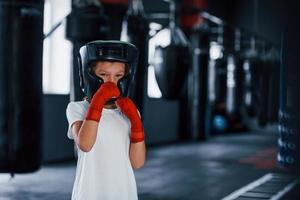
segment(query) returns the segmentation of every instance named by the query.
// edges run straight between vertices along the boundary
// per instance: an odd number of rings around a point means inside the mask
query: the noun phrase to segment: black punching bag
[[[101,40],[108,39],[109,33],[110,31],[108,23],[108,19],[104,12],[101,4],[90,3],[86,2],[86,3],[82,5],[78,2],[72,4],[72,12],[68,15],[67,19],[66,28],[66,38],[72,42],[73,46],[73,66],[71,69],[72,72],[71,77],[71,83],[70,100],[75,101],[82,100],[84,95],[80,86],[79,72],[78,67],[78,54],[80,47],[84,45],[88,42],[95,40]]]
[[[42,63],[43,41],[43,18],[44,0],[0,0],[0,82],[0,146],[0,173],[21,173],[32,172],[36,170],[40,167],[41,159],[42,110]]]
[[[242,97],[243,101],[243,105],[245,109],[246,114],[250,117],[258,117],[259,113],[261,113],[261,103],[262,96],[261,98],[262,91],[261,86],[263,74],[264,65],[263,60],[261,54],[262,54],[261,49],[258,45],[256,37],[252,36],[250,37],[244,37],[243,44],[245,49],[243,53],[243,57],[244,61],[243,66],[244,81],[243,86],[243,93]]]
[[[190,52],[187,39],[186,37],[180,28],[176,26],[175,15],[176,11],[174,2],[170,0],[170,23],[169,27],[160,31],[166,31],[167,28],[170,33],[170,40],[169,44],[165,45],[158,45],[155,49],[153,65],[155,70],[155,76],[159,87],[162,93],[162,97],[166,99],[177,99],[180,97],[181,91],[185,81],[188,70],[190,57]]]
[[[146,95],[147,68],[148,68],[148,53],[149,31],[149,23],[146,18],[141,0],[132,0],[129,6],[128,11],[123,21],[122,31],[121,36],[121,40],[124,41],[129,42],[133,44],[138,48],[139,52],[139,58],[136,72],[134,89],[132,94],[130,94],[137,106],[141,114],[142,113],[143,107],[144,96]]]
[[[189,124],[189,131],[192,135],[192,137],[197,139],[204,140],[209,138],[209,122],[208,118],[209,114],[208,93],[208,74],[209,52],[209,27],[206,21],[198,25],[191,31],[192,33],[190,37],[191,42],[191,46],[193,50],[192,65],[189,71],[188,78],[188,89],[187,87],[188,99],[189,119],[187,120]]]

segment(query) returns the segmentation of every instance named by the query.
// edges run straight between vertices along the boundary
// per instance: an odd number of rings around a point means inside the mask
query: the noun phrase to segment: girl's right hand
[[[116,84],[115,84],[112,82],[106,82],[102,84],[94,95],[92,99],[93,102],[93,99],[99,99],[105,101],[105,102],[112,98],[116,98],[120,96],[120,91]]]
[[[86,120],[92,120],[98,122],[100,121],[102,110],[105,104],[109,99],[114,98],[118,98],[120,95],[120,91],[116,84],[115,84],[112,82],[104,82],[97,91],[92,98],[86,117]]]

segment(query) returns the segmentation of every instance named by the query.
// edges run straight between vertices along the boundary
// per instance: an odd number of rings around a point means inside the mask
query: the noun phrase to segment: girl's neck
[[[107,104],[103,106],[105,107],[103,108],[110,109],[116,109],[117,108],[116,104]]]

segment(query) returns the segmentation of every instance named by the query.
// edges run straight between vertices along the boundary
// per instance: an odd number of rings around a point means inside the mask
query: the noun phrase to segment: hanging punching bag
[[[224,48],[226,49],[227,57],[226,78],[226,112],[230,115],[238,115],[240,109],[239,102],[240,97],[238,88],[240,84],[238,80],[241,75],[242,74],[238,73],[240,68],[240,61],[238,55],[238,54],[240,50],[240,35],[237,29],[232,28],[228,26],[224,26]]]
[[[268,107],[269,99],[270,88],[271,72],[273,69],[271,68],[275,67],[271,65],[273,64],[271,61],[267,60],[264,57],[263,62],[261,69],[259,69],[259,75],[258,73],[259,79],[259,84],[260,82],[259,91],[259,105],[258,120],[258,124],[261,126],[266,126],[268,122],[268,118],[269,106]],[[271,86],[274,87],[276,86]]]
[[[234,132],[238,132],[245,131],[246,127],[243,121],[243,117],[241,111],[242,101],[240,97],[242,96],[242,90],[243,74],[242,65],[243,63],[240,55],[241,47],[240,41],[241,37],[240,30],[238,29],[226,26],[224,28],[224,46],[226,50],[227,54],[226,80],[226,112],[228,117],[229,125],[229,130],[227,131]]]
[[[168,28],[160,31],[168,32],[170,35],[170,42],[166,45],[157,45],[155,49],[153,65],[155,70],[155,74],[157,81],[159,87],[162,93],[162,97],[168,99],[177,99],[180,95],[181,89],[185,81],[189,63],[190,57],[188,42],[184,34],[179,27],[176,26],[175,18],[175,14],[176,10],[174,1],[170,1],[170,24]]]
[[[245,80],[246,78],[245,87],[244,100],[245,106],[247,113],[250,117],[256,117],[258,122],[260,126],[265,126],[267,122],[268,107],[267,103],[268,97],[268,93],[269,87],[268,89],[269,77],[268,72],[269,64],[265,62],[259,58],[252,57],[247,59],[244,64]]]
[[[71,69],[71,78],[72,84],[71,82],[70,100],[75,101],[82,100],[84,95],[82,91],[80,86],[78,66],[78,54],[80,47],[89,42],[93,40],[108,39],[110,31],[108,23],[108,18],[104,15],[102,6],[99,2],[98,4],[85,2],[85,4],[73,3],[72,8],[72,12],[68,15],[67,19],[66,28],[66,38],[72,42],[73,46],[73,66]]]
[[[109,40],[119,40],[122,29],[122,22],[128,8],[129,0],[97,0],[100,1],[103,7],[104,13],[106,17],[107,15],[109,28],[110,29],[110,33],[108,37]]]
[[[138,48],[139,52],[139,58],[137,67],[136,72],[134,89],[132,94],[130,94],[137,106],[137,107],[142,115],[144,97],[146,94],[146,89],[145,91],[146,85],[147,76],[148,58],[148,53],[149,31],[149,23],[145,15],[142,2],[141,0],[132,0],[129,5],[129,7],[126,16],[124,17],[121,35],[121,40],[124,41],[129,42],[133,44]]]
[[[227,93],[226,95],[227,87],[227,64],[228,56],[226,51],[224,48],[224,29],[223,25],[217,25],[213,24],[211,29],[209,53],[210,53],[210,59],[208,72],[209,76],[208,78],[209,98],[209,107],[211,107],[211,133],[222,133],[228,131],[228,122],[226,106],[226,101]]]
[[[43,14],[44,0],[0,0],[0,82],[0,146],[0,173],[19,173],[32,172],[38,169],[41,163],[41,144],[42,122],[42,63],[43,41]]]
[[[245,108],[246,114],[251,117],[257,117],[259,112],[260,112],[260,104],[261,94],[260,90],[261,90],[260,78],[261,74],[260,71],[263,67],[263,62],[261,57],[260,56],[261,53],[258,47],[256,39],[253,35],[250,39],[250,37],[244,38],[243,43],[243,45],[245,49],[243,56],[244,59],[243,66],[244,81],[243,88],[243,105]]]
[[[226,91],[227,75],[226,70],[227,72],[227,58],[222,57],[217,59],[210,62],[209,76],[209,84],[212,84],[209,86],[213,91],[212,90],[213,94],[212,93],[211,99],[213,95],[214,100],[210,99],[211,108],[212,132],[219,133],[223,133],[227,131],[229,126],[228,122],[226,106]]]
[[[267,118],[269,123],[278,123],[279,102],[280,81],[280,57],[277,49],[273,48],[269,50],[268,55],[270,56],[268,60],[267,60],[270,64],[271,68],[269,84],[270,90],[269,88],[268,103],[268,114]]]
[[[188,75],[188,99],[189,119],[188,121],[189,125],[189,131],[193,137],[202,140],[209,139],[209,119],[208,114],[210,110],[208,102],[208,74],[209,52],[209,27],[207,23],[203,22],[198,25],[193,31],[190,38],[191,40],[191,45],[193,50],[192,65]]]
[[[278,122],[279,98],[278,99],[279,93],[279,68],[280,64],[279,59],[279,55],[276,51],[275,47],[268,49],[271,44],[265,45],[264,46],[264,52],[262,61],[262,65],[260,68],[258,75],[260,77],[259,81],[260,85],[259,90],[259,106],[258,119],[259,125],[264,126],[271,122]]]

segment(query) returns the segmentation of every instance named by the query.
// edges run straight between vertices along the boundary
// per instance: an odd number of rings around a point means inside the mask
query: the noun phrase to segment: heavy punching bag
[[[210,95],[210,99],[209,101],[211,105],[211,120],[212,126],[211,131],[217,133],[222,133],[228,131],[229,127],[226,108],[226,90],[227,76],[226,72],[227,68],[227,58],[218,58],[218,59],[210,61],[209,72],[209,85],[210,83],[209,89],[211,90],[212,88],[212,94],[208,94]]]
[[[189,63],[190,57],[190,52],[187,39],[181,29],[176,25],[176,21],[175,16],[176,10],[175,1],[169,1],[170,5],[170,23],[168,28],[167,28],[160,31],[169,32],[170,36],[170,40],[168,44],[164,45],[157,45],[155,49],[153,65],[155,70],[155,76],[157,80],[158,85],[162,93],[162,97],[166,99],[175,99],[179,98],[182,87],[185,81]]]
[[[270,87],[271,73],[273,69],[272,63],[270,59],[266,56],[265,50],[265,46],[264,42],[260,42],[262,50],[261,55],[262,55],[260,67],[255,69],[254,77],[256,78],[255,82],[256,82],[258,87],[254,88],[258,91],[257,99],[258,107],[259,107],[258,112],[258,124],[263,127],[267,125],[268,121],[268,119],[269,105],[268,107],[269,99]],[[273,84],[271,87],[275,87]]]
[[[269,124],[270,123],[278,123],[279,102],[280,98],[279,99],[280,91],[280,64],[280,57],[278,51],[278,50],[273,47],[271,47],[271,48],[268,52],[265,57],[267,62],[269,63],[271,69],[269,83],[270,90],[269,88],[268,103],[268,111],[267,116]]]
[[[122,25],[123,19],[126,14],[126,12],[128,9],[129,0],[97,0],[101,2],[103,7],[105,17],[106,15],[108,19],[109,30],[110,28],[110,33],[108,37],[109,40],[119,40],[122,29]]]
[[[227,58],[226,81],[226,112],[228,117],[229,125],[229,130],[227,131],[234,132],[238,132],[245,131],[246,127],[243,121],[243,117],[241,112],[242,102],[241,98],[243,91],[242,93],[243,86],[242,88],[243,78],[243,63],[242,59],[240,55],[241,47],[241,30],[227,26],[226,26],[224,30],[224,46],[226,50],[227,54]]]
[[[137,67],[136,72],[135,84],[133,87],[133,93],[129,95],[132,97],[142,115],[143,109],[143,104],[146,93],[147,70],[148,68],[148,53],[149,31],[149,23],[145,15],[142,2],[141,0],[132,0],[129,5],[129,7],[126,16],[124,17],[121,35],[121,40],[124,41],[129,42],[133,44],[138,48],[139,52],[139,58]]]
[[[108,18],[104,14],[102,6],[99,1],[95,1],[90,3],[87,1],[75,1],[72,5],[72,9],[71,13],[67,16],[66,31],[66,38],[72,42],[73,46],[73,66],[71,69],[71,83],[70,100],[73,101],[82,100],[84,95],[82,91],[80,86],[78,66],[78,54],[80,47],[89,42],[93,40],[108,39],[110,31],[108,23]]]
[[[208,114],[210,110],[209,111],[208,98],[208,89],[207,91],[208,83],[208,74],[209,52],[209,26],[207,22],[203,22],[195,27],[190,37],[192,49],[193,49],[192,65],[189,71],[188,78],[188,89],[187,87],[188,95],[188,102],[189,118],[188,122],[189,124],[189,128],[193,138],[204,140],[209,138],[209,118]]]
[[[213,31],[210,51],[212,60],[210,67],[210,85],[212,85],[212,96],[214,97],[212,101],[210,99],[212,106],[212,131],[217,133],[232,132],[240,132],[245,130],[246,128],[242,120],[241,109],[242,82],[243,78],[242,73],[242,62],[239,53],[241,48],[240,41],[240,30],[224,25],[218,25],[216,28],[217,31]],[[216,53],[219,48],[220,53]]]
[[[226,106],[227,74],[227,54],[224,48],[224,38],[223,29],[224,29],[223,25],[215,25],[214,23],[211,27],[210,44],[209,50],[210,58],[208,72],[208,83],[209,107],[211,107],[211,133],[215,133],[226,132],[228,129],[228,122],[227,115]]]
[[[43,41],[43,20],[44,0],[0,0],[0,82],[0,146],[0,173],[23,173],[36,171],[40,167],[41,161],[42,108],[42,63]]]
[[[265,53],[264,42],[260,41],[253,35],[250,40],[250,48],[248,48],[244,55],[245,60],[243,67],[245,80],[244,83],[244,101],[245,109],[248,115],[252,117],[256,117],[259,126],[265,126],[269,121],[269,113],[272,112],[268,109],[276,109],[276,100],[271,100],[271,88],[273,89],[278,88],[278,81],[272,84],[272,76],[276,76],[276,70],[278,70],[278,65],[276,66],[275,58],[267,53]],[[277,111],[278,109],[278,101],[277,103]],[[274,90],[272,93],[276,93]]]
[[[279,77],[280,67],[280,58],[278,49],[273,45],[269,43],[264,43],[263,47],[264,51],[263,56],[263,64],[259,74],[261,78],[260,83],[261,81],[260,94],[260,107],[258,115],[258,119],[259,125],[263,126],[269,123],[278,123],[279,97],[279,83],[280,75]]]
[[[258,117],[258,113],[260,112],[261,86],[261,71],[263,68],[263,61],[261,55],[261,51],[254,36],[249,37],[244,37],[243,41],[243,45],[245,49],[243,52],[243,57],[244,61],[243,66],[244,79],[242,100],[243,98],[243,105],[245,109],[245,113],[250,117]]]

